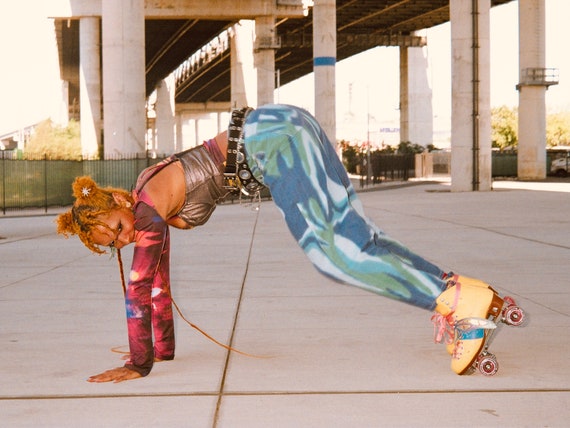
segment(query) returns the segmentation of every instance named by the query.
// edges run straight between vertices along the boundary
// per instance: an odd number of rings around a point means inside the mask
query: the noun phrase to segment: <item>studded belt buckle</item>
[[[243,107],[245,108],[233,110],[228,129],[228,145],[224,178],[224,187],[229,190],[238,193],[240,192],[247,196],[255,197],[265,186],[258,181],[252,173],[247,162],[243,140],[243,125],[247,116],[253,109],[249,107]]]

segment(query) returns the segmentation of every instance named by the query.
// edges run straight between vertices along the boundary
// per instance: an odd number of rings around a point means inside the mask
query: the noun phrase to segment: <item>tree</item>
[[[346,169],[350,173],[356,173],[357,170],[357,166],[360,162],[357,149],[355,146],[350,145],[350,143],[345,140],[341,140],[340,144],[342,152],[342,157],[343,163]]]
[[[68,127],[55,126],[51,120],[47,119],[39,124],[35,129],[30,141],[26,144],[24,152],[24,157],[28,159],[34,159],[43,158],[53,160],[77,160],[81,158],[80,124],[75,121],[70,121]]]
[[[422,146],[418,144],[409,142],[410,141],[403,141],[398,144],[397,152],[400,154],[417,154],[421,153],[425,151],[425,147]]]
[[[491,123],[492,133],[491,137],[492,141],[492,147],[502,150],[516,148],[518,144],[518,109],[505,106],[502,106],[497,108],[492,108],[491,113]]]
[[[502,150],[509,149],[516,149],[518,145],[518,109],[504,106],[491,109],[492,142],[492,146]],[[557,145],[570,145],[570,112],[560,112],[556,113],[547,114],[546,121],[546,143],[547,147],[553,147]]]
[[[547,146],[551,147],[559,145],[570,145],[570,112],[562,112],[547,115],[546,140]]]

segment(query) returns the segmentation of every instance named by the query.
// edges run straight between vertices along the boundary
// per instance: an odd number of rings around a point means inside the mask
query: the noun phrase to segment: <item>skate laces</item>
[[[448,345],[454,342],[456,335],[458,343],[460,340],[479,339],[483,337],[485,330],[498,328],[492,320],[474,317],[465,318],[458,321],[454,321],[453,312],[445,316],[439,314],[435,314],[430,318],[434,326],[434,341],[437,343],[444,343]]]
[[[452,357],[452,359],[459,359],[462,357],[463,353],[463,341],[458,339],[453,350]]]
[[[445,316],[440,314],[434,314],[431,318],[431,320],[434,325],[434,339],[435,343],[444,343],[447,345],[453,343],[455,335],[455,330],[453,316],[453,312]]]
[[[434,339],[435,343],[443,343],[446,345],[452,345],[453,343],[452,359],[460,359],[463,353],[463,335],[461,327],[457,326],[453,317],[454,311],[445,316],[440,314],[434,314],[431,318],[431,320],[434,325]]]
[[[454,286],[456,287],[456,291],[453,304],[450,309],[452,310],[446,315],[444,315],[437,313],[432,316],[431,320],[434,325],[434,339],[435,343],[444,343],[447,345],[454,343],[455,333],[455,325],[454,314],[458,303],[460,290],[461,288],[460,284],[452,280],[448,280],[446,290]],[[454,274],[450,273],[445,275],[444,279],[445,279]]]
[[[456,336],[454,349],[452,355],[452,359],[462,359],[464,347],[464,342],[470,340],[485,340],[486,330],[497,329],[497,325],[492,320],[474,317],[471,317],[460,320],[455,323],[454,331]]]

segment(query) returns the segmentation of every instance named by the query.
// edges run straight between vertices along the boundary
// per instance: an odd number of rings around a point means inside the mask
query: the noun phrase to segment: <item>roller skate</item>
[[[441,339],[444,335],[448,341],[452,337],[452,341],[448,342],[448,347],[452,348],[451,369],[459,375],[470,374],[477,368],[483,375],[494,375],[498,370],[498,364],[495,356],[487,350],[497,330],[497,322],[503,322],[509,325],[518,326],[523,324],[525,316],[523,311],[515,303],[513,299],[507,297],[501,298],[492,288],[479,285],[471,285],[458,282],[454,283],[436,299],[436,317],[441,328],[445,329],[444,333],[438,333]]]
[[[527,321],[527,317],[524,312],[515,302],[511,297],[505,296],[503,299],[504,302],[500,317],[498,319],[500,322],[495,329],[488,332],[487,335],[484,348],[477,358],[470,370],[471,372],[478,369],[481,374],[488,376],[496,374],[499,368],[498,362],[496,356],[488,350],[489,346],[503,323],[504,324],[517,327],[525,325]]]
[[[443,337],[436,337],[436,342],[439,343],[444,342],[446,346],[446,350],[449,355],[452,355],[455,347],[455,333],[453,325],[450,325],[445,318],[437,315],[433,315],[432,320]],[[450,272],[444,274],[442,278],[443,280],[447,281],[447,288],[459,284],[491,289],[495,294],[499,294],[488,284],[481,280]],[[443,323],[443,325],[438,325],[438,323]]]
[[[448,287],[455,284],[460,283],[464,285],[468,285],[473,286],[485,288],[490,288],[493,292],[498,293],[490,285],[485,282],[481,280],[453,273],[454,272],[450,272],[444,274],[442,279],[448,282]]]

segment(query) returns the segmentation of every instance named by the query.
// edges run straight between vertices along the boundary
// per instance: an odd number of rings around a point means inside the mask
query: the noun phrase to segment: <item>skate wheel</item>
[[[486,376],[492,376],[496,374],[499,368],[499,366],[496,357],[492,354],[488,354],[486,355],[482,355],[478,357],[477,364],[480,373]]]
[[[504,320],[507,325],[515,326],[519,326],[523,324],[525,320],[525,315],[523,310],[519,306],[513,305],[506,308],[504,312]]]
[[[510,296],[505,296],[503,300],[507,305],[508,306],[512,306],[516,304],[514,299]]]

